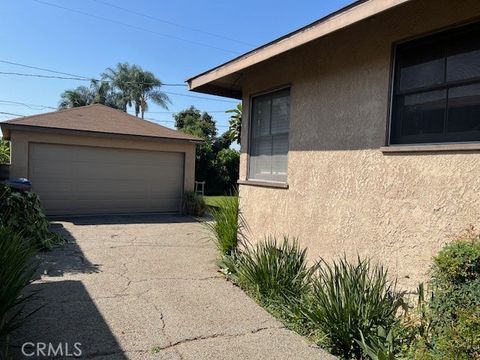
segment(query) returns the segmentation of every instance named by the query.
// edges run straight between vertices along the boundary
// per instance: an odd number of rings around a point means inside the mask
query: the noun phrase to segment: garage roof
[[[296,48],[340,30],[412,0],[357,0],[351,4],[304,27],[246,53],[214,68],[186,80],[191,91],[240,99],[242,98],[242,82],[244,70]]]
[[[85,106],[36,115],[0,122],[0,126],[6,139],[9,139],[9,132],[14,129],[21,130],[42,130],[44,131],[49,129],[70,132],[85,132],[116,135],[122,135],[135,136],[149,138],[156,138],[198,142],[202,141],[200,138],[177,131],[146,120],[141,119],[119,110],[98,104]]]

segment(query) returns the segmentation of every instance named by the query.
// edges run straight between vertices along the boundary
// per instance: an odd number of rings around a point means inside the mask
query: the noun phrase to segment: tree
[[[101,76],[103,80],[110,83],[117,93],[120,101],[120,105],[123,111],[127,112],[127,106],[131,108],[133,101],[133,96],[131,88],[131,66],[127,63],[118,63],[115,69],[113,68],[107,68]]]
[[[178,113],[174,114],[175,123],[175,127],[183,132],[200,137],[206,140],[213,141],[217,133],[215,120],[214,122],[213,117],[206,112],[202,113],[192,105],[191,107],[182,111]]]
[[[226,113],[233,113],[230,117],[229,124],[229,128],[228,132],[229,136],[232,141],[236,141],[239,145],[241,142],[241,134],[242,118],[242,114],[243,108],[242,103],[240,103],[233,109],[227,110]]]
[[[146,71],[144,71],[139,68],[133,73],[134,81],[135,81],[134,86],[135,86],[133,94],[134,94],[135,109],[136,115],[140,112],[143,120],[144,114],[148,109],[148,102],[151,101],[168,110],[168,106],[171,102],[168,96],[163,92],[160,89],[162,85],[161,81],[155,77],[153,73]]]
[[[237,150],[229,148],[224,148],[217,153],[216,160],[216,167],[218,170],[224,189],[224,193],[231,193],[235,189],[237,181],[239,178],[239,170],[240,154]]]
[[[64,91],[61,95],[61,100],[59,104],[59,108],[62,109],[71,108],[89,105],[93,103],[94,97],[91,90],[85,86],[80,86],[76,88]]]
[[[101,104],[115,108],[122,108],[119,94],[115,92],[108,82],[92,80],[90,86],[91,87],[81,86],[77,87],[77,88],[64,91],[61,95],[61,100],[59,104],[59,108],[62,109],[78,107],[93,104]]]
[[[171,102],[167,94],[161,91],[162,82],[151,72],[143,70],[139,65],[131,65],[127,63],[118,63],[116,68],[107,68],[102,75],[102,79],[110,81],[113,87],[118,90],[124,112],[128,107],[134,106],[135,114],[137,116],[141,115],[143,120],[144,114],[148,109],[148,103],[151,101],[166,109]]]
[[[225,194],[232,190],[238,179],[239,153],[233,149],[229,149],[232,141],[227,132],[217,137],[217,133],[216,124],[212,116],[192,106],[174,115],[175,123],[176,128],[183,132],[201,137],[205,140],[202,144],[197,145],[196,154],[196,181],[206,181],[206,194]]]

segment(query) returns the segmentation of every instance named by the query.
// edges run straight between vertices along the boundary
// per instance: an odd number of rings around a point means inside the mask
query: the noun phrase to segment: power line
[[[0,64],[1,63],[29,68],[44,71],[63,75],[70,76],[78,78],[82,78],[90,80],[91,78],[79,75],[63,72],[58,71],[40,67],[23,64],[4,60],[0,60]]]
[[[135,29],[136,30],[146,32],[160,36],[169,38],[181,41],[200,46],[202,46],[222,51],[231,53],[238,54],[239,52],[207,44],[186,39],[172,35],[162,33],[147,29],[139,26],[126,23],[120,21],[89,13],[67,7],[62,6],[44,1],[40,0],[32,0],[38,3],[53,7],[58,8],[85,16],[109,22]]]
[[[177,111],[147,111],[147,113],[156,114],[174,114],[179,112]],[[227,111],[223,110],[214,110],[208,111],[210,110],[205,110],[201,112],[214,113],[224,113]]]
[[[253,46],[255,45],[239,40],[235,39],[222,35],[210,32],[195,28],[187,26],[163,19],[129,9],[100,0],[92,0],[95,2],[114,8],[124,11],[130,14],[134,14],[142,17],[160,22],[180,28],[195,32],[196,32],[208,35],[227,40],[237,42],[237,43],[249,46]]]
[[[70,77],[65,77],[52,75],[30,74],[26,73],[6,72],[1,72],[0,70],[0,75],[11,75],[29,77],[33,77],[49,79],[73,80],[82,81],[88,81],[85,79]],[[225,102],[233,103],[238,101],[234,100],[218,99],[199,96],[185,94],[170,92],[163,92],[170,95],[187,97],[207,100]],[[149,84],[147,83],[136,83],[138,84]],[[172,84],[168,84],[167,86],[172,86]],[[135,83],[137,82],[130,82]],[[94,80],[96,79],[91,79]],[[108,82],[110,81],[105,81]]]
[[[91,77],[88,77],[80,75],[69,73],[59,71],[25,64],[4,60],[0,60],[0,63],[3,63],[11,65],[34,69],[53,73],[70,76],[64,79],[71,79],[73,76],[75,79],[88,81],[107,82],[112,82],[110,81],[102,80]],[[186,83],[162,83],[161,86],[186,86]],[[8,74],[15,75],[19,74],[21,76],[26,75],[22,73],[14,73],[4,72],[4,74]],[[125,83],[151,84],[146,82],[135,82],[131,81]],[[27,74],[33,76],[35,74]]]
[[[34,110],[49,109],[57,110],[57,108],[55,107],[44,105],[27,103],[18,101],[4,100],[0,100],[0,104],[7,104],[22,105]],[[179,112],[169,111],[147,111],[147,113],[156,114],[173,114]],[[158,121],[162,122],[171,123],[175,123],[175,120],[162,120],[154,118],[145,118],[148,120]],[[219,110],[214,110],[210,111],[202,111],[209,113],[225,113],[225,111]],[[0,114],[5,114],[17,116],[26,116],[24,115],[10,113],[0,112]],[[229,126],[221,125],[217,125],[217,127],[222,128],[229,128]]]
[[[0,111],[0,114],[9,115],[22,117],[25,116],[25,115],[13,113],[6,112]]]
[[[22,102],[5,100],[0,100],[0,104],[1,103],[16,105],[20,105],[25,106],[29,108],[34,110],[49,109],[56,109],[58,108],[44,105],[31,104]]]
[[[34,108],[48,109],[52,109],[56,110],[58,108],[46,105],[34,104],[17,101],[5,100],[1,100],[0,98],[0,103],[19,105],[25,106],[31,109],[37,110]],[[180,112],[178,111],[147,111],[147,113],[154,114],[174,114]],[[225,110],[204,110],[201,112],[214,113],[225,113]]]
[[[8,72],[1,72],[0,70],[0,75],[10,75],[28,77],[33,77],[51,79],[71,80],[84,81],[90,81],[93,79],[87,79],[72,77],[67,77],[51,75],[34,74],[28,73]]]
[[[154,118],[148,117],[150,118],[144,118],[147,120],[155,121],[159,122],[170,123],[175,123],[175,121],[173,120],[162,120]],[[229,128],[229,126],[225,125],[216,125],[218,124],[214,125],[219,128]]]
[[[28,77],[34,77],[52,79],[68,80],[83,81],[89,81],[108,83],[113,83],[112,81],[102,80],[93,78],[89,78],[69,77],[52,75],[34,74],[28,73],[10,72],[6,72],[0,71],[0,75],[8,75]],[[186,86],[185,84],[163,83],[161,83],[161,86],[173,87],[182,86]],[[147,85],[155,84],[156,83],[142,82],[132,81],[128,81],[124,83],[129,83]]]

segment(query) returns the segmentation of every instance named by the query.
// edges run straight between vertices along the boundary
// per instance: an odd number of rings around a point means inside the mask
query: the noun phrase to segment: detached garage
[[[194,190],[195,145],[200,139],[159,125],[102,105],[91,105],[83,107],[26,117],[0,123],[5,138],[11,141],[12,149],[11,177],[27,177],[32,183],[32,189],[39,194],[47,213],[52,215],[118,213],[165,212],[180,212],[184,190]]]

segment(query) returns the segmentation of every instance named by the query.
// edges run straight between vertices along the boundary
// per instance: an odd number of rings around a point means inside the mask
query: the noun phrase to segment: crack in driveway
[[[234,334],[222,333],[217,333],[209,335],[200,335],[195,337],[183,339],[169,344],[168,346],[163,347],[159,347],[161,351],[170,349],[187,343],[212,339],[223,337],[231,338],[245,336],[255,334],[266,330],[281,329],[285,329],[285,326],[280,326],[276,327],[264,327],[255,329],[248,332],[238,333]]]

